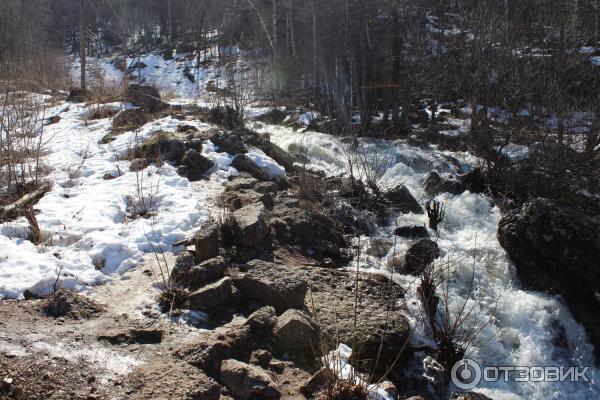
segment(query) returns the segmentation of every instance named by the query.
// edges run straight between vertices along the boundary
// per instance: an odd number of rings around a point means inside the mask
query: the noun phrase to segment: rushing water
[[[512,379],[508,382],[482,382],[475,390],[497,399],[600,399],[600,389],[596,383],[593,350],[582,326],[575,322],[569,310],[558,298],[542,293],[524,290],[516,276],[514,268],[496,237],[497,225],[501,217],[500,211],[488,196],[466,192],[460,195],[440,194],[435,199],[446,204],[446,218],[441,226],[437,240],[443,254],[434,267],[439,271],[446,271],[443,291],[448,294],[450,314],[462,309],[465,316],[464,332],[478,332],[467,351],[467,356],[483,366],[552,366],[560,367],[589,366],[588,376],[592,382],[517,382]],[[390,188],[397,184],[405,184],[417,200],[425,199],[423,184],[429,171],[436,171],[442,175],[466,173],[477,160],[465,153],[450,153],[432,149],[424,150],[399,141],[370,140],[359,143],[360,151],[384,171],[378,175],[381,186]],[[362,249],[360,263],[362,269],[389,275],[407,289],[407,301],[413,332],[412,344],[433,344],[422,317],[423,313],[417,297],[415,277],[391,272],[388,266],[408,249],[411,240],[395,237],[394,230],[397,226],[426,224],[426,216],[410,214],[398,215],[394,214],[372,236],[359,238]],[[290,152],[300,152],[308,157],[310,167],[334,176],[347,173],[347,144],[329,135],[317,133],[299,133],[287,128],[256,123],[253,128],[270,134],[272,141]],[[412,369],[415,375],[425,373],[418,355],[427,356],[418,353]],[[435,237],[435,232],[430,230],[430,236]]]

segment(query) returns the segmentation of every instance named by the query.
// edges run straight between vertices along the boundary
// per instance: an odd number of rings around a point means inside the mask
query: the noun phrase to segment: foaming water
[[[600,390],[594,379],[598,372],[594,365],[593,349],[582,326],[575,322],[568,308],[556,297],[541,293],[523,290],[511,263],[495,236],[501,215],[500,211],[487,196],[466,192],[459,195],[441,194],[435,198],[446,205],[446,218],[439,230],[439,236],[430,229],[429,234],[438,241],[442,254],[435,267],[445,278],[442,290],[448,294],[450,315],[468,314],[463,325],[466,333],[477,332],[467,351],[467,356],[483,366],[552,366],[558,367],[589,366],[588,382],[482,382],[475,390],[497,399],[600,399]],[[435,171],[442,175],[463,173],[469,170],[475,159],[465,153],[452,153],[435,150],[425,150],[399,142],[379,140],[369,140],[360,143],[360,149],[367,154],[376,154],[385,159],[385,171],[379,180],[382,187],[392,187],[397,184],[405,184],[418,201],[425,199],[423,184],[429,172]],[[394,236],[396,226],[427,224],[425,215],[405,214],[390,216],[385,226],[379,226],[374,236],[360,238],[361,253],[360,264],[363,269],[388,275],[407,289],[406,301],[413,330],[413,344],[433,344],[431,336],[423,321],[423,314],[416,292],[417,281],[415,277],[394,272],[387,266],[394,264],[394,259],[403,255],[412,241]],[[347,154],[348,145],[334,137],[319,133],[297,133],[287,128],[256,124],[255,129],[270,133],[272,141],[288,151],[302,154],[307,157],[311,168],[323,171],[330,175],[342,175],[348,173]],[[411,371],[416,375],[424,374],[423,368],[418,353]]]

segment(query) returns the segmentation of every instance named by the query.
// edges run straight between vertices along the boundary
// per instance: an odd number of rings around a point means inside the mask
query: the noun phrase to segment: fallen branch
[[[39,188],[32,192],[23,196],[15,202],[3,207],[0,207],[0,218],[3,218],[7,215],[13,213],[18,210],[26,208],[29,205],[39,200],[44,194],[50,190],[51,186],[50,182],[44,182]]]

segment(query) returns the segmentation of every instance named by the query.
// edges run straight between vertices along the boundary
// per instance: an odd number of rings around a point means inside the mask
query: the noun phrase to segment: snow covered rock
[[[223,361],[221,368],[221,381],[236,399],[247,400],[252,398],[271,399],[279,399],[281,394],[277,386],[269,374],[260,367],[247,364],[233,359]]]
[[[244,154],[239,154],[235,156],[231,164],[236,169],[241,172],[245,172],[249,174],[256,179],[263,181],[270,179],[268,176],[263,170],[253,159],[248,156]]]

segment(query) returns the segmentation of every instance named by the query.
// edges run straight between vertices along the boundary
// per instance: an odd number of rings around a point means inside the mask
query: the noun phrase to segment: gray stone
[[[201,262],[219,256],[219,232],[218,227],[214,224],[208,224],[207,226],[200,229],[196,234],[194,238],[196,262]]]
[[[250,326],[254,330],[270,330],[275,324],[277,320],[276,311],[274,307],[270,306],[266,306],[259,309],[250,315],[244,325]]]

